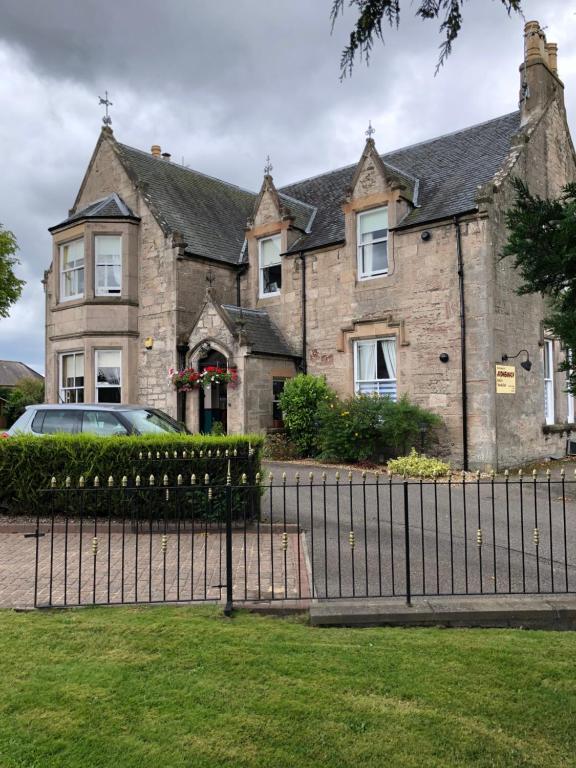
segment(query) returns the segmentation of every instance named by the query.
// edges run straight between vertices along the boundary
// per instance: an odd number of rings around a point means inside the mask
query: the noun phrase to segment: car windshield
[[[142,409],[138,410],[123,411],[123,417],[129,421],[133,428],[142,434],[153,433],[181,433],[185,431],[184,427],[179,424],[168,417],[155,411]]]

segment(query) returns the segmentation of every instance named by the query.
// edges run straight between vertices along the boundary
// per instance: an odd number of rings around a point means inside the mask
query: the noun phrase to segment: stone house
[[[402,394],[443,416],[447,451],[455,463],[473,468],[498,467],[565,452],[566,436],[574,426],[574,400],[565,393],[565,376],[556,370],[565,353],[544,327],[544,304],[538,297],[517,295],[518,277],[510,263],[499,258],[506,236],[504,214],[514,200],[511,178],[521,176],[538,195],[553,196],[575,176],[576,158],[567,123],[555,45],[548,42],[536,21],[525,27],[525,56],[520,68],[520,109],[479,125],[381,155],[370,134],[357,164],[276,188],[268,167],[258,195],[174,163],[156,144],[150,154],[118,143],[109,127],[104,126],[69,217],[53,228],[53,260],[46,274],[46,380],[48,401],[143,402],[162,408],[198,432],[221,420],[230,432],[267,430],[280,422],[276,400],[285,380],[300,371],[323,375],[341,395],[372,392],[397,397]],[[238,384],[178,393],[168,379],[169,368],[193,367],[200,370],[211,364],[237,368]],[[515,386],[501,392],[496,377],[513,375]]]

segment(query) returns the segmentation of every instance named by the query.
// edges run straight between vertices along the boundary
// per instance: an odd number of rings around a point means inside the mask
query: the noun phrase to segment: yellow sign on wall
[[[516,370],[514,366],[500,365],[496,364],[496,393],[512,394],[516,394]]]

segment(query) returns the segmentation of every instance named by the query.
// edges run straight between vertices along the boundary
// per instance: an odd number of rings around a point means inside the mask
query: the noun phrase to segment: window
[[[575,395],[569,392],[567,395],[567,422],[573,424],[575,417]],[[569,385],[571,377],[573,373],[573,356],[570,350],[567,355],[567,359],[570,366],[567,372],[567,385]]]
[[[32,427],[34,431],[39,431],[43,434],[76,433],[79,421],[80,411],[74,409],[70,410],[46,410],[41,426],[37,423],[35,430],[36,417]]]
[[[167,415],[156,411],[143,409],[141,410],[131,410],[122,412],[123,418],[128,421],[133,429],[139,434],[186,433],[185,427],[172,419]]]
[[[96,402],[101,403],[121,403],[121,350],[97,350],[95,354],[96,384]]]
[[[554,424],[555,419],[554,396],[554,342],[551,340],[545,340],[544,345],[544,402],[545,418],[546,424]]]
[[[388,273],[387,241],[388,237],[388,209],[384,207],[362,213],[357,214],[358,271],[360,279],[364,279]]]
[[[64,403],[80,403],[84,402],[84,354],[79,352],[61,354],[60,359],[60,385],[59,389],[60,401]]]
[[[279,398],[283,391],[286,379],[282,378],[275,378],[273,381],[273,393],[272,416],[274,422],[282,422],[283,420],[282,412],[280,406]]]
[[[97,296],[116,295],[121,295],[122,273],[122,240],[120,236],[106,236],[95,236],[95,292]]]
[[[60,265],[61,275],[60,300],[69,300],[83,297],[84,293],[84,239],[80,239],[60,246]]]
[[[82,432],[103,436],[122,435],[127,435],[129,430],[122,424],[114,413],[103,411],[86,411],[83,413],[82,426]]]
[[[387,396],[396,401],[397,393],[396,368],[396,342],[393,337],[373,340],[355,342],[355,390],[357,394],[366,394],[375,393],[379,395]]]
[[[266,238],[259,241],[260,285],[260,296],[262,297],[280,294],[282,278],[280,249],[281,251],[281,239],[279,235],[274,237]]]

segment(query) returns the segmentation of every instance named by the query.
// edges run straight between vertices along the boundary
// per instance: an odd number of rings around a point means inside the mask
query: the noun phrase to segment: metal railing
[[[576,591],[576,482],[561,476],[469,477],[412,481],[396,477],[341,475],[302,478],[246,477],[233,483],[229,470],[227,484],[212,486],[209,474],[200,480],[180,476],[172,483],[166,475],[158,485],[156,478],[87,483],[55,482],[43,495],[44,503],[30,537],[36,537],[34,587],[34,605],[66,605],[90,603],[184,602],[199,600],[225,600],[228,611],[236,601],[385,597],[399,597],[410,603],[413,597],[492,594],[567,593]]]

